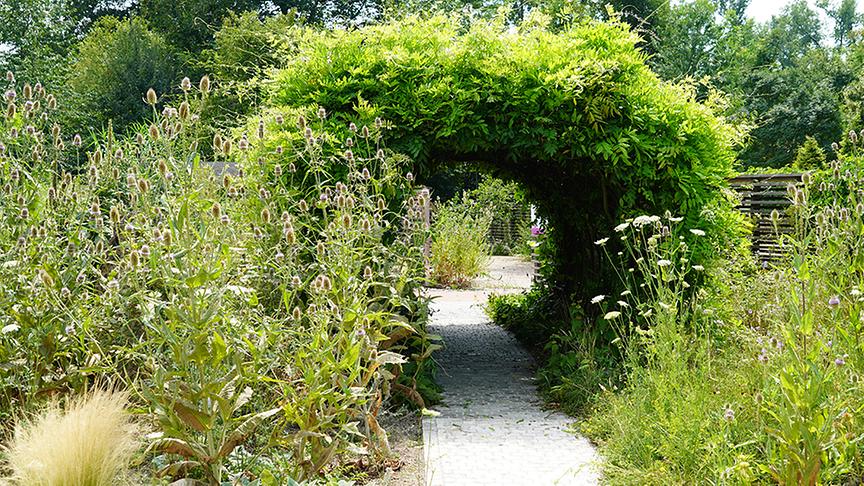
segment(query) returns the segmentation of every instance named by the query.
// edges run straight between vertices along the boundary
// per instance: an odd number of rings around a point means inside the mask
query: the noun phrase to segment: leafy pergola
[[[548,222],[557,247],[557,280],[586,296],[603,266],[594,241],[609,234],[621,219],[639,213],[659,213],[668,210],[685,218],[686,227],[703,229],[715,238],[706,240],[715,245],[735,236],[742,226],[732,209],[725,182],[731,174],[738,132],[719,115],[710,97],[700,103],[692,86],[672,84],[659,79],[645,64],[646,55],[637,48],[639,38],[622,23],[585,22],[554,33],[536,20],[510,27],[502,22],[468,21],[461,17],[436,16],[429,18],[410,18],[356,30],[319,33],[305,31],[296,60],[275,76],[273,109],[314,111],[323,106],[334,129],[351,121],[371,124],[376,116],[387,121],[386,146],[411,157],[421,177],[452,161],[473,162],[501,177],[519,181]]]

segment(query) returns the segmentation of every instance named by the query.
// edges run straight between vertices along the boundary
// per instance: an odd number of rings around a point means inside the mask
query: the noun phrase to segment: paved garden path
[[[445,348],[434,355],[440,367],[437,378],[443,389],[443,403],[435,408],[441,416],[424,419],[423,428],[427,486],[585,485],[598,483],[596,451],[587,440],[568,431],[572,419],[561,413],[543,409],[534,385],[531,358],[509,333],[490,323],[483,310],[488,294],[493,290],[499,293],[518,291],[530,284],[531,265],[515,259],[494,258],[490,266],[490,275],[478,282],[485,287],[498,287],[465,291],[436,290],[430,331],[443,336]]]

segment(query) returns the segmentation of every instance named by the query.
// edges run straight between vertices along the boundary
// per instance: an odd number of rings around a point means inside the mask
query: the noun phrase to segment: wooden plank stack
[[[778,227],[780,233],[788,233],[792,231],[792,226],[788,216],[787,210],[791,204],[787,191],[788,185],[801,185],[802,173],[781,173],[777,174],[746,174],[738,176],[729,180],[730,186],[741,195],[741,202],[738,209],[752,218],[753,223],[752,246],[754,254],[759,261],[771,261],[780,258],[784,253],[776,237],[775,229],[770,217],[773,210],[777,209],[781,216]]]

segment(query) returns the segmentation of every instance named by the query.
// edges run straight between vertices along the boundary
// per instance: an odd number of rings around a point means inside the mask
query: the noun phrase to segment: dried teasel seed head
[[[316,250],[319,255],[323,255],[325,252],[326,248],[324,242],[320,241],[319,241],[316,246]]]
[[[59,138],[61,129],[59,125],[55,123],[52,127],[51,129],[52,137],[55,139]]]
[[[168,168],[166,163],[164,159],[160,159],[157,166],[159,174],[164,177],[166,176],[168,172]]]
[[[301,199],[298,204],[300,211],[305,212],[308,210],[308,205],[305,199]]]
[[[49,200],[53,200],[56,199],[56,190],[53,186],[48,189],[47,196]]]
[[[25,83],[22,89],[22,93],[25,99],[32,99],[33,95],[33,92],[32,87],[29,83]]]
[[[376,158],[378,158],[380,160],[384,160],[385,156],[384,150],[382,149],[378,149],[376,153]]]
[[[50,95],[47,99],[47,108],[52,111],[57,109],[57,101],[55,96],[54,95]]]
[[[317,114],[320,119],[322,119],[326,118],[326,110],[322,107],[318,110]]]
[[[351,161],[355,160],[354,159],[354,156],[353,151],[349,150],[348,149],[345,153],[345,156],[346,160]]]
[[[211,213],[214,218],[218,219],[220,218],[222,214],[222,210],[221,206],[218,202],[214,202],[214,203],[211,208]]]
[[[223,177],[222,184],[223,188],[228,188],[231,186],[232,180],[230,176],[231,175],[225,174]]]
[[[366,232],[370,231],[371,227],[371,224],[369,220],[364,218],[361,222],[361,227],[362,231]]]
[[[10,70],[9,69],[6,73],[6,79],[8,83],[14,83],[15,80],[14,73]]]
[[[249,146],[248,140],[244,135],[238,142],[238,147],[241,151],[245,151],[248,150]]]
[[[120,220],[120,214],[119,210],[116,206],[112,206],[109,213],[110,220],[115,224],[118,224]]]
[[[159,140],[160,136],[159,128],[156,124],[151,124],[148,131],[150,138],[154,140]]]
[[[414,181],[414,177],[413,173],[409,172],[406,174],[406,178],[409,182],[413,182]]]
[[[295,173],[297,170],[295,165],[293,162],[288,164],[288,172],[291,173]]]
[[[181,81],[180,86],[181,90],[185,92],[188,92],[191,88],[191,82],[190,78],[186,77],[184,77]]]
[[[271,214],[268,208],[267,209],[266,207],[262,209],[261,214],[261,218],[264,224],[269,224],[271,220]]]
[[[8,103],[7,106],[6,114],[7,118],[14,118],[17,112],[16,105],[13,103]]]
[[[302,313],[299,307],[295,307],[292,312],[292,317],[294,321],[298,321],[302,318]]]
[[[224,155],[229,156],[232,148],[232,143],[230,139],[227,139],[223,141],[222,146],[222,151]]]
[[[802,182],[803,184],[808,186],[810,185],[812,181],[811,174],[808,172],[804,172],[802,175]]]
[[[149,88],[146,93],[146,101],[148,105],[154,106],[157,104],[158,98],[157,100],[157,95],[154,89],[153,88]]]
[[[184,101],[180,104],[178,111],[178,116],[179,114],[180,119],[184,120],[184,121],[188,119],[190,115],[190,106],[188,102]]]
[[[227,226],[231,222],[230,217],[226,214],[222,214],[221,218],[220,216],[220,221],[222,224]]]
[[[147,179],[143,178],[142,179],[138,179],[137,184],[138,191],[143,194],[146,194],[149,190],[149,183]]]
[[[216,133],[215,135],[214,133],[212,145],[215,151],[222,151],[223,140],[220,134]]]
[[[307,126],[304,131],[304,137],[306,141],[311,143],[311,142],[313,138],[313,134],[311,128]],[[14,105],[9,105],[12,106],[14,109]],[[13,116],[15,115],[9,115],[11,116],[9,117]]]
[[[849,139],[852,144],[856,144],[858,141],[858,135],[856,131],[852,130],[851,129],[848,135]]]
[[[377,202],[377,207],[379,211],[384,211],[386,207],[385,201],[384,200],[379,198]]]
[[[369,131],[368,127],[364,125],[361,130],[361,136],[364,138],[368,138],[369,136]]]
[[[838,152],[840,148],[839,145],[835,142],[834,141],[831,145],[831,147],[834,152]]]
[[[163,231],[162,235],[164,242],[166,246],[170,246],[172,243],[172,234],[170,230],[165,230],[167,231]]]
[[[365,279],[371,279],[373,276],[373,272],[370,266],[366,266],[364,269],[363,275]]]
[[[140,253],[143,258],[149,258],[149,257],[151,253],[149,245],[145,244],[140,248]]]
[[[298,127],[301,131],[305,131],[306,127],[306,120],[305,118],[302,114],[298,116]]]
[[[354,146],[354,142],[352,138],[351,137],[347,137],[345,141],[345,146],[349,147],[353,147]]]
[[[136,268],[139,266],[140,262],[140,255],[138,251],[133,249],[130,253],[129,257],[129,261],[132,268]]]
[[[278,178],[281,177],[282,173],[282,169],[281,165],[278,165],[278,164],[274,166],[274,176]]]
[[[287,244],[292,245],[296,242],[296,234],[294,228],[289,223],[285,223],[283,230],[283,235]]]
[[[347,229],[351,227],[352,225],[352,220],[351,215],[347,214],[345,214],[342,219],[342,226]]]
[[[210,89],[210,81],[209,77],[207,75],[203,76],[199,82],[199,90],[204,94],[205,94],[209,93]]]
[[[258,139],[263,139],[265,135],[265,126],[263,118],[261,121],[260,119],[257,128],[257,135]]]
[[[361,177],[365,180],[369,180],[371,177],[371,175],[368,169],[364,167],[361,172]]]

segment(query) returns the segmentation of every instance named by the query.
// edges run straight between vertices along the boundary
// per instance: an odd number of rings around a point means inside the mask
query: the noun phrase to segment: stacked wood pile
[[[740,175],[729,180],[731,187],[738,192],[741,197],[741,202],[738,209],[751,217],[753,222],[752,246],[754,254],[759,261],[770,261],[782,256],[782,251],[776,237],[776,231],[770,217],[772,211],[777,209],[781,216],[778,227],[780,233],[787,233],[791,231],[792,227],[786,211],[791,204],[787,192],[787,187],[791,184],[797,185],[801,183],[802,173],[781,173],[779,174],[752,174]]]

